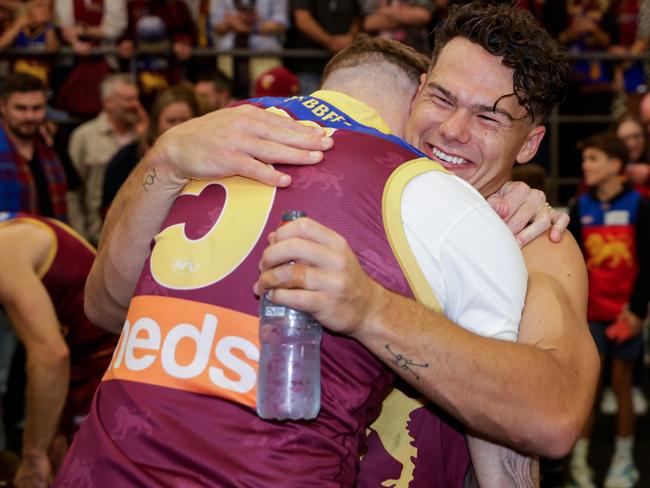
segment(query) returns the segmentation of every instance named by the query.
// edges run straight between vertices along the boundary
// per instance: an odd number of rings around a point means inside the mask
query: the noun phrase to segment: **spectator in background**
[[[359,6],[356,0],[344,1],[318,0],[293,0],[291,4],[291,12],[293,20],[293,27],[288,36],[287,47],[298,49],[324,49],[334,54],[349,46],[360,29],[361,22]],[[309,94],[317,90],[320,84],[320,76],[324,67],[327,62],[327,58],[286,58],[285,65],[298,76],[302,94]]]
[[[638,118],[629,113],[618,120],[615,127],[616,134],[624,143],[628,149],[629,159],[624,170],[627,177],[631,185],[644,196],[647,197],[650,187],[650,165],[648,162],[648,137],[643,124]]]
[[[213,0],[211,10],[211,23],[215,36],[215,44],[218,49],[249,48],[254,51],[282,51],[284,35],[289,23],[287,0]],[[233,78],[235,96],[241,98],[248,98],[251,94],[251,89],[254,82],[262,72],[281,65],[281,59],[270,57],[240,57],[220,56],[219,65],[222,70]]]
[[[55,218],[62,220],[67,220],[66,199],[67,182],[63,168],[53,149],[47,144],[41,133],[45,118],[45,87],[39,79],[24,73],[9,74],[5,80],[0,109],[2,120],[0,127],[0,211],[23,211]]]
[[[58,107],[66,110],[70,113],[87,119],[96,116],[102,109],[102,102],[97,88],[103,79],[112,69],[104,57],[88,57],[91,49],[103,43],[112,43],[122,34],[126,26],[126,0],[54,0],[56,17],[63,38],[78,56],[71,71],[60,88],[57,97]]]
[[[553,0],[560,11],[555,14],[559,21],[554,22],[553,28],[557,29],[559,42],[566,46],[569,52],[576,54],[607,51],[611,45],[618,43],[618,37],[616,19],[611,8],[606,10],[601,7],[600,0]],[[580,115],[611,115],[615,91],[613,74],[614,62],[595,59],[573,60],[573,74],[569,91],[565,101],[559,108],[560,114]],[[559,143],[559,153],[569,163],[561,166],[559,176],[581,178],[582,174],[580,166],[581,153],[576,146],[576,141],[581,141],[593,133],[608,131],[610,124],[604,121],[587,124],[581,123],[564,123]],[[581,186],[578,190],[579,194],[585,189]]]
[[[615,451],[604,484],[605,488],[624,487],[633,488],[640,478],[633,461],[634,421],[631,387],[634,362],[642,354],[643,346],[641,331],[642,322],[647,314],[650,295],[650,207],[640,194],[624,183],[620,175],[629,156],[625,144],[613,134],[600,134],[591,137],[582,143],[584,177],[590,192],[581,195],[571,207],[571,219],[569,228],[583,250],[587,266],[589,282],[588,313],[589,326],[601,356],[601,363],[608,352],[612,357],[611,383],[618,402]],[[592,472],[587,463],[589,443],[594,418],[592,413],[573,451],[571,462],[571,477],[580,488],[594,487]]]
[[[214,46],[210,18],[210,12],[214,0],[184,0],[188,7],[197,28],[196,33],[197,37],[196,42],[197,47],[207,48]]]
[[[65,452],[66,446],[89,411],[92,397],[110,361],[118,337],[96,327],[85,317],[83,309],[84,285],[95,256],[95,250],[67,226],[52,220],[25,214],[18,214],[0,223],[0,305],[6,308],[14,328],[27,352],[27,410],[23,429],[22,460],[13,485],[19,488],[46,488]],[[51,462],[52,446],[57,446],[55,459]]]
[[[194,93],[183,86],[175,86],[162,92],[153,103],[150,115],[150,122],[144,136],[125,146],[114,155],[107,166],[103,187],[101,205],[104,212],[107,210],[122,184],[147,150],[165,131],[179,124],[199,115],[199,109]]]
[[[49,0],[31,0],[18,14],[15,19],[0,36],[0,49],[11,48],[26,48],[49,52],[58,50],[59,44],[52,21],[52,8]],[[13,61],[12,71],[30,74],[40,79],[45,85],[49,87],[51,64],[47,59],[37,57],[18,58]]]
[[[23,6],[22,4],[22,0],[0,0],[0,32],[4,31],[13,21],[16,15],[20,10]]]
[[[130,143],[136,138],[138,131],[143,132],[146,117],[138,98],[138,88],[131,76],[124,74],[108,75],[102,82],[100,88],[103,110],[97,117],[79,126],[71,135],[68,152],[81,181],[79,190],[70,196],[70,214],[72,226],[92,243],[98,242],[102,224],[102,218],[100,211],[104,177],[108,163],[118,150]]]
[[[212,0],[184,0],[187,5],[196,26],[196,40],[195,47],[205,49],[214,47],[214,42],[210,19],[210,12]],[[213,71],[216,67],[216,58],[213,56],[192,57],[188,62],[187,72],[192,73],[201,73],[207,71]]]
[[[644,125],[646,137],[650,138],[650,92],[647,92],[640,101],[638,110],[639,118]]]
[[[213,72],[206,72],[199,75],[194,86],[194,92],[199,104],[200,114],[204,114],[227,106],[232,101],[232,83],[229,77],[218,69]]]
[[[638,11],[633,24],[631,19],[628,22],[629,28],[635,32],[635,37],[634,41],[629,48],[627,52],[631,54],[640,54],[647,50],[650,42],[650,1],[646,0],[637,0]],[[646,60],[642,60],[644,80],[647,86],[647,81],[650,75],[650,63]],[[633,104],[632,109],[637,109]],[[634,0],[630,0],[632,3]]]
[[[291,97],[300,94],[300,86],[299,81],[295,74],[284,67],[276,67],[261,74],[256,81],[254,95],[256,97]]]
[[[613,112],[618,116],[623,114],[632,108],[636,110],[639,100],[646,88],[646,79],[642,61],[624,60],[617,64],[614,70],[614,87],[618,95]],[[614,0],[611,5],[616,17],[618,36],[618,42],[609,47],[610,52],[621,55],[636,54],[644,50],[637,45],[637,28],[639,20],[639,13],[640,3],[645,0]]]
[[[564,0],[515,0],[515,3],[518,8],[529,11],[538,22],[550,33],[553,38],[557,39],[558,34],[564,27],[563,10],[564,12]]]
[[[429,0],[361,0],[361,12],[364,17],[363,22],[363,29],[367,32],[402,42],[429,56],[431,52],[429,45],[427,25],[431,21],[433,3]]]
[[[186,3],[181,0],[131,0],[127,3],[128,13],[128,24],[125,34],[121,39],[118,46],[121,57],[128,58],[132,57],[136,47],[144,47],[154,49],[156,54],[138,56],[136,61],[137,79],[141,98],[147,110],[157,95],[171,84],[181,81],[181,63],[190,58],[196,35],[194,21]]]
[[[122,35],[127,24],[126,11],[126,0],[112,0],[108,1],[94,0],[54,0],[57,19],[63,37],[78,55],[87,55],[93,47],[102,41],[114,41]]]
[[[618,43],[618,30],[615,16],[611,7],[604,9],[598,0],[566,0],[566,20],[564,29],[559,32],[558,40],[572,52],[600,52],[608,50],[611,46]],[[608,114],[610,110],[613,91],[613,74],[611,64],[598,60],[581,60],[574,63],[574,78],[576,93],[573,100],[580,114],[590,109],[594,113]],[[576,94],[581,100],[576,100]]]

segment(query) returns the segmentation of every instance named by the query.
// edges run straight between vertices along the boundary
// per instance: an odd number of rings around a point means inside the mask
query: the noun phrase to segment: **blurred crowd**
[[[431,55],[433,39],[430,33],[447,14],[448,0],[0,0],[0,187],[0,211],[24,212],[64,220],[93,245],[98,243],[105,214],[120,187],[147,149],[169,128],[247,97],[306,95],[318,89],[321,72],[330,56],[349,46],[360,31],[398,40]],[[605,180],[613,187],[611,199],[630,188],[647,198],[650,187],[650,96],[647,92],[650,61],[627,56],[645,54],[650,46],[650,0],[517,0],[517,7],[528,10],[574,57],[573,85],[561,110],[564,115],[601,116],[587,123],[565,125],[557,141],[561,164],[560,177],[574,177],[582,181],[558,202],[566,205],[570,197],[586,195]],[[594,178],[582,139],[605,130],[619,138],[625,148],[615,157],[621,162],[601,181]],[[528,166],[514,178],[527,180],[532,187],[544,188],[551,150],[547,145],[540,152],[537,166]],[[646,414],[648,404],[640,388],[643,380],[642,352],[631,359],[638,363],[637,372],[627,371],[626,381],[636,374],[633,409],[636,415]],[[0,363],[0,395],[6,390],[8,365]],[[602,411],[616,411],[618,407],[610,389]],[[612,156],[593,140],[588,147]],[[617,59],[589,56],[593,53],[612,53]],[[5,407],[5,415],[21,410]],[[581,467],[587,470],[585,448]],[[0,322],[0,347],[3,332]]]
[[[198,83],[199,114],[235,99],[274,93],[255,90],[270,86],[271,80],[283,86],[280,94],[312,93],[318,86],[319,78],[328,57],[349,45],[359,31],[404,41],[425,54],[431,54],[433,37],[428,34],[447,16],[448,0],[290,0],[47,0],[0,0],[0,50],[6,51],[0,62],[0,79],[13,71],[38,77],[46,87],[49,120],[66,123],[62,135],[54,142],[74,188],[77,179],[67,153],[68,137],[74,126],[96,117],[105,107],[102,93],[98,88],[106,76],[113,73],[129,73],[135,82],[142,108],[137,126],[141,133],[156,96],[172,85]],[[625,56],[644,54],[650,41],[650,0],[516,0],[517,7],[528,10],[575,58],[573,87],[561,109],[563,114],[619,117],[636,114],[646,86],[650,62]],[[580,177],[578,140],[607,127],[603,121],[564,125],[558,142],[561,156],[560,177]],[[541,163],[548,168],[551,150],[547,144],[540,153]],[[609,53],[621,57],[616,60],[594,57],[592,53]],[[275,77],[261,78],[262,73],[275,69]],[[572,194],[559,194],[559,200],[564,204]],[[216,91],[206,88],[213,79]]]

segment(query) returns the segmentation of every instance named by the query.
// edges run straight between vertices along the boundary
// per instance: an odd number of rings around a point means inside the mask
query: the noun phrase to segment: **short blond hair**
[[[410,79],[417,83],[421,74],[427,72],[429,65],[428,57],[397,41],[361,34],[359,34],[351,45],[338,53],[328,62],[322,74],[321,83],[324,83],[333,72],[340,69],[355,67],[363,64],[381,62],[386,62],[397,68]]]

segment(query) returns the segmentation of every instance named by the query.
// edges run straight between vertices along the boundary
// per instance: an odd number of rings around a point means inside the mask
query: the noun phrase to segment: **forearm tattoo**
[[[517,488],[539,488],[540,484],[539,461],[537,457],[529,457],[502,446],[499,450],[499,463],[492,466],[494,470],[491,474],[496,478],[493,480],[484,480],[489,484],[498,480],[499,486]],[[473,467],[474,466],[470,466],[463,481],[463,488],[479,488],[481,485]]]
[[[151,173],[145,176],[142,182],[142,185],[145,191],[148,191],[150,187],[154,184],[157,179],[156,171],[154,167]]]
[[[395,353],[387,343],[385,346],[386,349],[392,356],[391,362],[396,368],[402,371],[408,371],[412,373],[418,381],[420,379],[419,375],[414,371],[413,367],[418,367],[425,368],[429,367],[429,363],[422,364],[416,363],[400,354]]]
[[[504,449],[501,456],[504,478],[511,481],[511,486],[515,487],[532,488],[540,487],[539,460],[535,457],[531,457],[521,454],[509,449]]]

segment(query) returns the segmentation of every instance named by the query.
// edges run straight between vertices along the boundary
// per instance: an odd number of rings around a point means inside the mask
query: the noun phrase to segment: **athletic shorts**
[[[643,353],[643,338],[641,333],[635,335],[622,343],[610,340],[605,334],[605,329],[614,322],[589,322],[589,328],[598,350],[601,355],[611,355],[613,358],[630,361],[634,361],[641,357]]]

